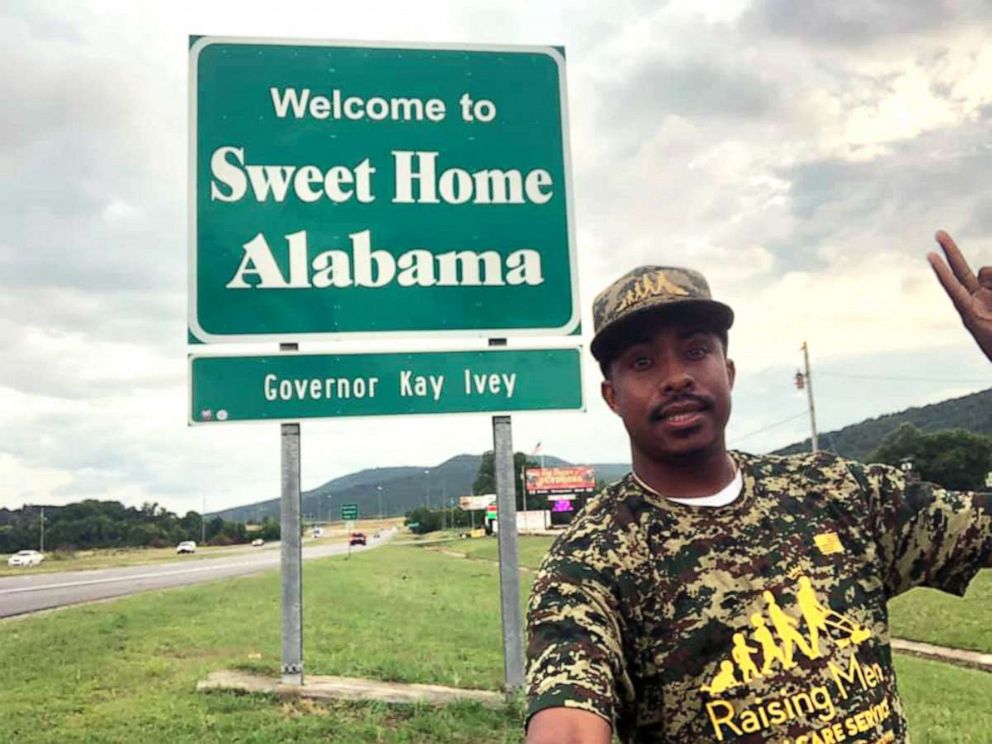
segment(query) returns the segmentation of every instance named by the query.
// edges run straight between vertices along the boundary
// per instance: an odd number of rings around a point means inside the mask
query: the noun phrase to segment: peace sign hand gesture
[[[942,230],[934,235],[944,251],[947,260],[946,264],[936,252],[928,252],[928,259],[937,276],[961,317],[963,323],[975,339],[983,352],[992,362],[992,267],[988,266],[980,268],[977,276],[973,273],[963,255],[949,235]]]

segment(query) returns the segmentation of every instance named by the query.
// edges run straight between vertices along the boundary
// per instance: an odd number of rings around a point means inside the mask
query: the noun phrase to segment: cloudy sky
[[[565,45],[567,51],[577,243],[585,329],[591,328],[588,306],[605,281],[640,263],[689,264],[706,272],[715,294],[737,310],[730,352],[739,367],[730,445],[763,452],[808,435],[804,397],[791,385],[804,339],[811,346],[820,430],[990,387],[990,367],[968,338],[924,260],[937,227],[951,231],[974,266],[992,263],[992,54],[990,5],[979,0],[735,1],[483,2],[53,2],[0,0],[0,335],[0,507],[106,497],[134,505],[154,500],[175,511],[215,509],[279,495],[278,424],[186,427],[186,235],[187,37],[193,34],[377,40]],[[459,452],[479,452],[492,446],[489,418],[460,416],[311,422],[303,425],[303,484],[306,489],[359,468],[403,464],[431,466]],[[587,413],[514,416],[514,445],[580,461],[627,461],[623,428],[598,399],[599,372],[590,359],[586,365]]]

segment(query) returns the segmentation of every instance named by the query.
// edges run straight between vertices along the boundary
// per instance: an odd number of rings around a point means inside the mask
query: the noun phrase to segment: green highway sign
[[[452,335],[494,337],[574,333],[579,321],[570,175],[564,57],[556,48],[340,42],[206,37],[190,39],[189,329],[200,342],[309,341],[348,335]]]
[[[226,422],[416,414],[495,413],[542,410],[583,410],[579,349],[494,349],[475,351],[338,354],[310,354],[290,353],[244,356],[190,355],[190,424]]]
[[[357,504],[343,504],[340,511],[342,521],[354,521],[358,519],[358,515],[359,513]]]

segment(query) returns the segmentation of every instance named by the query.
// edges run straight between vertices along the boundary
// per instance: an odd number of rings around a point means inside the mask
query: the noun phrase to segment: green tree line
[[[889,434],[867,458],[868,462],[878,462],[910,469],[922,480],[931,482],[952,490],[966,490],[983,491],[989,489],[985,484],[987,475],[992,471],[992,437],[960,429],[925,432],[910,423],[904,423]]]
[[[201,514],[191,510],[181,517],[155,503],[146,503],[139,507],[127,507],[116,501],[87,500],[63,506],[44,506],[44,543],[46,550],[56,549],[69,550],[124,547],[168,547],[184,540],[200,541],[204,531],[207,545],[227,545],[247,542],[257,537],[268,540],[279,538],[279,523],[273,519],[266,519],[259,530],[249,531],[244,523],[226,521],[218,517],[208,519],[201,527]],[[17,510],[0,509],[0,553],[10,553],[25,549],[36,549],[40,546],[42,527],[42,506],[26,506]]]
[[[485,511],[477,511],[471,512],[462,510],[457,505],[446,509],[429,509],[422,506],[407,512],[404,523],[414,534],[422,534],[447,529],[469,529],[473,527],[483,527]]]

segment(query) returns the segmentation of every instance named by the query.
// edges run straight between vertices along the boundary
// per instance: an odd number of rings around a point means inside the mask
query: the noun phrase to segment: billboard
[[[459,498],[459,509],[471,511],[487,509],[491,505],[495,504],[496,498],[496,494],[485,494],[481,495],[463,496]]]
[[[525,477],[526,488],[529,495],[577,494],[591,494],[595,492],[595,472],[592,466],[574,466],[572,467],[540,468],[526,468]]]

